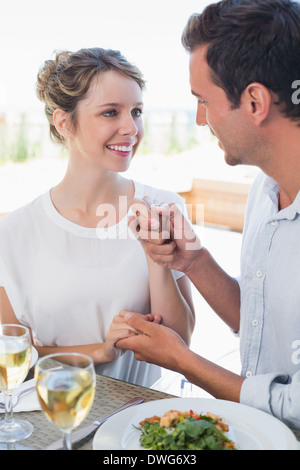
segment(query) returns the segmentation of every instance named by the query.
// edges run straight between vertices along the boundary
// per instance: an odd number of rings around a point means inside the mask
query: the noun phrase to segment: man
[[[176,225],[187,226],[187,222],[182,223],[182,216],[174,205],[170,222],[172,239],[170,243],[149,238],[146,242],[148,253],[156,262],[184,272],[212,307],[231,329],[240,335],[242,369],[240,376],[224,369],[190,351],[180,337],[162,325],[147,322],[132,312],[125,313],[129,326],[143,333],[119,342],[118,347],[133,350],[137,359],[155,363],[183,374],[191,381],[216,397],[240,402],[263,410],[274,415],[292,427],[300,429],[300,212],[300,106],[297,97],[300,74],[300,3],[288,0],[224,0],[206,8],[203,13],[190,18],[183,34],[183,44],[190,54],[190,80],[192,92],[198,100],[197,125],[209,125],[211,131],[217,138],[229,165],[245,164],[258,166],[262,171],[250,191],[245,220],[241,258],[241,275],[237,281],[225,273],[204,247],[187,248],[192,233],[185,229],[176,238]],[[146,230],[145,222],[140,218],[142,233]]]

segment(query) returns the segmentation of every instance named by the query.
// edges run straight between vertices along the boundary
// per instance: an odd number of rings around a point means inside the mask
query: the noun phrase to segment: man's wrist
[[[201,247],[197,252],[187,268],[184,272],[191,280],[196,276],[198,276],[200,271],[203,269],[207,258],[208,252],[204,247]]]

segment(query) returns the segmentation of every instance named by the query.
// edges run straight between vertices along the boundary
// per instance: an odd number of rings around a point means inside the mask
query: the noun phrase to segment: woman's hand
[[[163,217],[158,213],[158,207],[163,209],[168,206],[152,200],[146,196],[142,199],[135,199],[131,207],[131,211],[134,215],[129,216],[128,225],[134,235],[142,244],[146,241],[153,241],[159,244],[163,243],[170,238],[169,221],[168,214]]]
[[[118,358],[123,352],[118,348],[114,347],[117,341],[123,338],[127,338],[136,334],[137,334],[136,330],[128,325],[124,319],[124,311],[122,311],[114,317],[108,332],[104,343],[103,344],[103,350],[104,358],[103,362],[111,362]]]

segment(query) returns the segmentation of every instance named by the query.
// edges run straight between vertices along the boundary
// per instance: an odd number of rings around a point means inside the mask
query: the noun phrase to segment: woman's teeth
[[[132,149],[132,145],[128,146],[122,146],[112,145],[108,145],[107,148],[110,149],[118,151],[126,152],[130,152]]]

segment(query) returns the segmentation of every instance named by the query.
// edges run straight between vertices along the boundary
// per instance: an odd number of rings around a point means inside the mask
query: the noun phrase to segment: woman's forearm
[[[66,353],[75,352],[87,355],[93,360],[94,364],[98,364],[110,362],[115,359],[114,354],[113,348],[109,348],[109,355],[105,347],[105,343],[98,343],[100,344],[76,345],[72,346],[60,347],[40,346],[34,345],[38,352],[39,356],[44,356],[56,353]]]
[[[194,327],[195,319],[192,299],[190,291],[189,280],[184,276],[177,281],[174,278],[172,271],[157,264],[148,255],[147,257],[149,272],[150,293],[151,311],[152,314],[158,314],[162,316],[162,323],[167,326],[173,329],[189,344]]]

